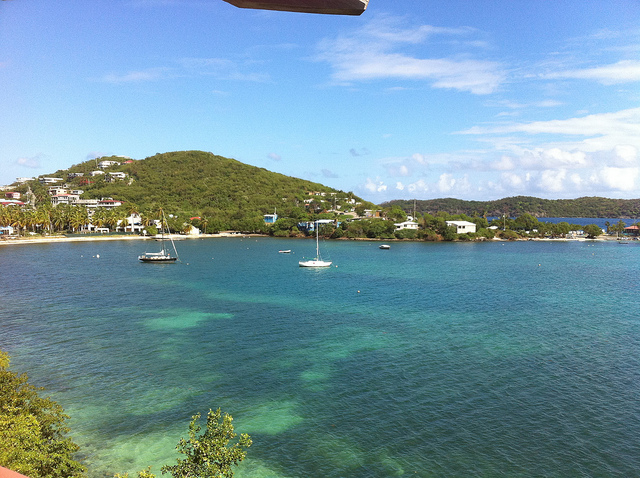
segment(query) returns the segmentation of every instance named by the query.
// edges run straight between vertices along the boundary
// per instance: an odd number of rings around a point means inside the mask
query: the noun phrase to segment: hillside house
[[[264,222],[267,224],[273,224],[277,221],[278,217],[279,216],[275,213],[273,214],[266,214],[262,217],[264,217]]]
[[[408,220],[401,223],[394,223],[394,224],[396,231],[404,230],[405,229],[414,230],[418,230],[419,225],[415,222],[411,221]]]
[[[82,172],[76,172],[74,173],[68,173],[67,178],[70,179],[79,177],[83,177],[84,175],[84,173]]]
[[[64,181],[63,180],[63,178],[49,177],[39,177],[38,180],[40,183],[44,185],[49,184],[53,184]]]
[[[113,166],[120,165],[120,162],[111,160],[103,160],[98,163],[98,167],[102,169],[104,169]]]
[[[6,191],[5,196],[7,199],[14,199],[19,200],[21,197],[21,193],[19,192],[7,192]]]
[[[58,194],[51,197],[51,203],[53,207],[55,207],[61,204],[75,204],[79,199],[79,195],[69,194]]]
[[[460,234],[467,233],[476,233],[476,224],[468,221],[446,221],[447,226],[454,226],[456,229],[456,233]]]
[[[108,182],[112,182],[126,179],[127,175],[126,173],[122,172],[110,172],[105,175],[105,181]]]
[[[98,170],[94,170],[96,171],[89,172],[90,176],[97,176],[105,174],[104,171]]]
[[[67,187],[63,186],[51,186],[53,187],[49,187],[47,191],[50,196],[54,196],[64,194],[68,194],[69,192]]]
[[[104,198],[98,201],[98,207],[106,208],[107,209],[113,209],[123,204],[122,203],[121,201],[114,200],[111,198]]]
[[[23,206],[25,203],[19,200],[15,199],[0,199],[0,205],[5,206]]]

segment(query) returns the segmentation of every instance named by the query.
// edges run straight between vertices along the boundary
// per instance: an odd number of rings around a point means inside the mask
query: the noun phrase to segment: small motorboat
[[[390,245],[382,244],[384,245],[380,245],[379,248],[380,249],[386,250],[390,249]]]

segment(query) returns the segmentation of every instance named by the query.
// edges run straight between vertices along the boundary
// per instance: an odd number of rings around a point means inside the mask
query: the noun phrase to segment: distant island
[[[183,234],[216,233],[223,231],[271,235],[277,237],[303,237],[315,231],[316,226],[322,236],[339,239],[431,240],[471,240],[531,238],[563,238],[578,231],[588,237],[596,237],[606,232],[618,235],[634,233],[635,221],[611,223],[604,232],[599,228],[577,226],[566,223],[553,224],[538,220],[547,217],[637,218],[640,214],[640,199],[620,200],[593,197],[568,200],[548,200],[521,196],[492,201],[465,201],[451,198],[431,200],[398,200],[376,205],[348,192],[337,190],[324,185],[276,173],[203,151],[163,152],[141,160],[118,156],[97,158],[36,178],[23,178],[4,188],[4,197],[0,202],[0,237],[29,235],[118,233],[153,235],[158,232],[158,215],[161,208],[166,214],[170,231]]]
[[[517,217],[523,214],[529,214],[538,218],[553,217],[610,218],[617,218],[640,219],[640,199],[611,199],[599,197],[585,197],[574,199],[566,199],[550,200],[524,196],[515,196],[492,201],[472,201],[449,198],[426,200],[393,200],[380,205],[386,207],[398,206],[407,212],[415,209],[420,213],[435,214],[439,212],[446,212],[450,214],[464,214],[470,216],[499,217],[506,215],[510,217]]]

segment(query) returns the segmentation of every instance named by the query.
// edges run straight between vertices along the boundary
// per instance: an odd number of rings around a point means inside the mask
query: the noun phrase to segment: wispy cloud
[[[160,80],[168,77],[172,71],[172,69],[163,67],[157,67],[143,70],[133,71],[121,74],[110,73],[102,77],[103,82],[115,84],[134,83],[154,81]]]
[[[351,148],[349,152],[350,152],[351,156],[356,157],[358,157],[371,154],[370,153],[370,151],[366,148],[361,148],[360,150],[354,149],[356,148]]]
[[[244,63],[222,58],[182,58],[174,62],[169,66],[163,66],[120,73],[108,73],[100,79],[105,82],[115,84],[138,83],[165,80],[175,78],[191,78],[207,76],[220,80],[231,80],[255,82],[264,82],[269,80],[269,74],[253,71],[255,63]]]
[[[323,177],[328,178],[338,178],[339,176],[339,175],[332,171],[328,169],[322,169],[321,172]]]
[[[616,63],[590,68],[565,70],[541,75],[544,79],[582,79],[593,80],[601,83],[607,85],[636,82],[640,81],[640,61],[628,60],[623,60]]]
[[[601,137],[608,136],[617,137],[624,136],[635,142],[640,142],[640,108],[633,108],[612,113],[595,114],[586,116],[561,120],[539,121],[524,123],[508,123],[492,126],[476,126],[459,133],[477,135],[515,133],[540,134],[555,134],[577,136],[596,136]]]
[[[44,156],[43,154],[39,154],[31,157],[21,157],[16,160],[16,164],[20,166],[32,169],[37,169],[41,167],[42,160]]]
[[[432,37],[456,37],[472,35],[476,30],[468,28],[442,28],[426,25],[406,28],[399,18],[382,17],[369,23],[357,31],[334,39],[326,39],[318,45],[317,60],[329,63],[333,70],[332,78],[339,83],[348,83],[371,80],[392,79],[426,81],[434,88],[446,88],[470,92],[474,94],[488,94],[494,92],[504,80],[506,76],[498,62],[470,58],[467,51],[463,55],[435,58],[412,56],[400,50],[406,44],[416,45],[427,44]]]
[[[259,72],[251,71],[255,64],[254,62],[245,63],[223,58],[182,58],[177,62],[185,72],[195,76],[211,76],[218,79],[263,82],[269,80],[269,75],[265,73]]]

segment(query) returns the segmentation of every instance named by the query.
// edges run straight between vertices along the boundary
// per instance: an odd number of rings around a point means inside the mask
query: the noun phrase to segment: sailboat
[[[165,246],[164,230],[169,228],[168,227],[164,213],[161,209],[161,217],[162,221],[161,228],[161,250],[158,252],[146,252],[139,256],[138,259],[143,262],[152,263],[175,263],[178,259],[178,254],[171,236],[169,238],[174,252],[174,256]]]
[[[319,230],[317,222],[315,223],[316,237],[316,255],[314,259],[299,262],[299,267],[327,267],[331,266],[332,262],[330,261],[323,261],[320,256],[319,249]]]

